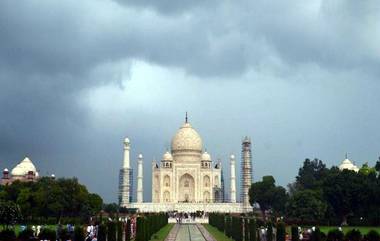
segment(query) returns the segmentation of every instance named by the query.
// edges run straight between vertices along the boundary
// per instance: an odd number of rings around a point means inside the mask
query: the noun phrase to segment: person
[[[39,235],[41,231],[41,225],[38,225],[36,231],[36,235],[34,236],[39,236]]]

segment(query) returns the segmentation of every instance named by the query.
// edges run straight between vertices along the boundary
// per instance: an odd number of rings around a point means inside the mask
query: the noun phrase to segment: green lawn
[[[345,234],[349,231],[353,229],[359,229],[362,234],[363,235],[367,234],[370,230],[374,230],[378,232],[380,235],[380,227],[374,226],[343,226],[342,229],[343,233],[345,233]],[[337,226],[319,226],[320,230],[324,233],[326,234],[331,230],[340,228]],[[287,226],[286,231],[289,235],[291,232],[291,227],[289,226]],[[309,227],[302,227],[305,228],[311,228]]]
[[[221,232],[216,228],[208,224],[203,224],[207,231],[218,241],[235,241],[232,239],[228,238],[225,234]]]
[[[16,235],[17,237],[18,235],[21,231],[21,225],[15,225],[14,228]],[[56,230],[56,225],[45,225],[46,228],[47,226],[47,228],[52,230]],[[0,230],[3,230],[5,227],[6,226],[0,225]],[[31,228],[31,224],[30,226],[27,226]],[[35,226],[37,226],[36,224]]]
[[[374,230],[378,232],[380,235],[380,227],[366,227],[348,226],[344,226],[343,228],[342,226],[342,231],[345,233],[353,229],[358,229],[363,234],[361,235],[367,234],[370,230]],[[339,227],[327,226],[321,226],[320,229],[322,232],[326,234],[331,230],[338,228]]]
[[[152,241],[164,241],[167,236],[172,228],[173,228],[174,224],[167,224],[156,233],[151,236],[153,237],[149,240]]]

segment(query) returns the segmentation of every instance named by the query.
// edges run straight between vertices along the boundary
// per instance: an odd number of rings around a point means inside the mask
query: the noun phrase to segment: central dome
[[[171,149],[173,153],[173,154],[177,152],[194,152],[201,153],[202,151],[202,140],[200,136],[195,129],[194,130],[190,124],[191,123],[186,122],[177,132],[173,138],[171,144]]]

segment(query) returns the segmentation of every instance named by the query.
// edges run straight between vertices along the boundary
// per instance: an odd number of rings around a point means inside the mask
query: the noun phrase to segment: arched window
[[[209,187],[210,185],[210,178],[207,174],[205,177],[204,175],[203,182],[205,187]]]
[[[164,198],[164,202],[170,202],[170,193],[171,192],[165,191],[163,197],[164,195],[163,200]]]
[[[210,201],[210,193],[207,191],[206,190],[203,194],[204,202],[209,203]]]
[[[219,186],[219,180],[218,176],[215,176],[214,179],[214,184],[215,186]]]
[[[170,187],[170,177],[167,175],[165,175],[164,180],[164,186],[166,187]]]

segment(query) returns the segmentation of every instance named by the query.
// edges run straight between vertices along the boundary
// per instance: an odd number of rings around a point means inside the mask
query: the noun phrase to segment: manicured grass
[[[343,226],[342,229],[343,233],[347,233],[349,231],[353,229],[355,229],[359,230],[362,234],[363,235],[367,234],[370,230],[374,230],[378,232],[380,235],[380,227],[366,227],[348,226]],[[321,226],[320,229],[323,233],[327,234],[330,230],[336,229],[339,227],[327,226]]]
[[[17,237],[21,231],[21,225],[15,225],[14,228],[14,230],[16,234]],[[44,226],[51,230],[56,230],[56,225],[46,225]],[[0,230],[6,229],[5,228],[5,226],[1,225],[0,226]],[[31,228],[33,226],[31,225],[27,226]],[[35,225],[36,227],[38,226],[36,225]]]
[[[380,227],[376,226],[343,226],[342,229],[343,233],[345,234],[349,231],[353,229],[356,229],[360,231],[362,235],[368,234],[367,233],[371,230],[373,230],[377,231],[380,235]],[[336,226],[318,226],[322,232],[326,234],[331,230],[337,229],[340,227]],[[291,232],[291,226],[287,226],[286,231],[289,235]],[[312,228],[308,226],[306,227],[301,227],[304,228]]]
[[[228,238],[225,234],[221,232],[216,228],[208,224],[203,224],[207,231],[218,241],[235,241],[232,239]]]
[[[156,233],[151,236],[153,237],[149,240],[152,241],[164,241],[167,236],[172,228],[173,228],[174,224],[167,224]]]

